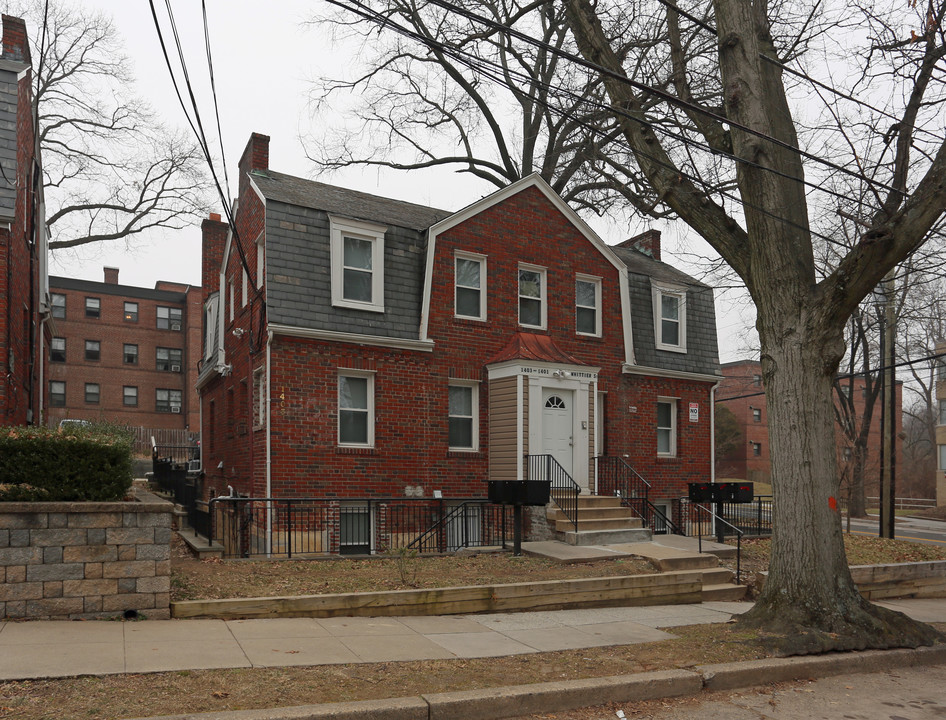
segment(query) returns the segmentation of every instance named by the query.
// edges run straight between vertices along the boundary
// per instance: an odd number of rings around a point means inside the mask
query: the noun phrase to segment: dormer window
[[[330,221],[331,226],[332,288],[332,302],[334,306],[378,312],[384,312],[384,237],[385,227],[363,222],[332,217]]]
[[[656,285],[655,283],[652,287],[652,295],[654,311],[656,349],[678,352],[686,352],[686,288]]]

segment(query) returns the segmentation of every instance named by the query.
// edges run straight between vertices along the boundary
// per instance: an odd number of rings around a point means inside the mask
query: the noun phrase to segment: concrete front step
[[[612,529],[569,531],[561,533],[565,542],[571,545],[585,546],[590,545],[604,545],[649,543],[651,536],[651,531],[646,528],[628,528],[626,529]]]
[[[588,518],[580,516],[578,522],[579,532],[589,531],[635,529],[639,529],[643,527],[641,519],[625,518]],[[565,533],[574,531],[574,524],[566,518],[555,519],[555,531]]]
[[[717,585],[730,584],[733,582],[734,574],[730,569],[723,567],[709,567],[709,568],[690,570],[674,571],[678,574],[695,576],[700,580],[704,587],[710,585]]]
[[[624,518],[638,520],[640,519],[629,509],[621,506],[583,507],[579,506],[578,511],[578,515],[579,519],[587,517],[606,518]],[[549,520],[567,519],[565,514],[559,507],[549,507],[546,514]]]
[[[719,561],[717,557],[711,554],[695,552],[653,542],[634,545],[621,545],[620,550],[649,560],[662,572],[689,570],[697,570],[718,567]],[[660,536],[660,542],[664,543],[664,536]]]
[[[717,602],[740,601],[745,599],[748,588],[742,585],[737,585],[731,583],[704,585],[703,583],[701,594],[701,602]]]

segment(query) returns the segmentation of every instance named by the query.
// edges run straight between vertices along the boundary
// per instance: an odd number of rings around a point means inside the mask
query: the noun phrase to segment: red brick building
[[[196,389],[197,367],[201,357],[201,288],[159,280],[153,289],[118,284],[119,269],[104,268],[104,283],[53,276],[49,278],[53,329],[49,347],[49,424],[54,425],[64,418],[101,420],[150,429],[190,430],[196,435],[199,427],[199,407]]]
[[[268,137],[253,134],[240,162],[240,194],[234,214],[235,233],[219,220],[204,220],[205,356],[198,382],[202,411],[203,462],[208,493],[227,494],[227,486],[254,497],[432,497],[437,490],[446,498],[486,497],[486,479],[525,480],[529,456],[551,456],[587,493],[597,491],[596,457],[621,458],[652,485],[651,499],[662,503],[685,494],[686,482],[710,479],[711,390],[719,375],[712,290],[660,261],[659,233],[651,232],[614,247],[606,246],[539,176],[528,177],[455,212],[443,211],[284,175],[268,169]]]
[[[724,363],[721,367],[724,378],[716,393],[717,408],[721,404],[734,414],[741,437],[734,452],[716,457],[716,469],[718,477],[770,483],[771,477],[766,401],[762,380],[761,363],[755,359]],[[855,451],[854,444],[841,428],[840,423],[851,420],[855,435],[861,426],[867,394],[870,390],[864,378],[859,376],[839,378],[835,392],[845,396],[847,409],[843,409],[840,400],[836,401],[838,424],[835,429],[838,446],[838,462],[842,481],[852,473]],[[879,497],[881,432],[880,427],[880,396],[878,395],[874,408],[869,431],[866,438],[866,457],[864,476],[867,496]],[[902,461],[902,429],[901,382],[896,386],[896,439],[895,460],[898,476]]]
[[[47,240],[42,210],[42,174],[36,142],[32,101],[32,78],[30,53],[25,24],[21,19],[2,15],[2,54],[0,58],[0,210],[0,425],[17,425],[41,422],[43,407],[44,340],[46,263]]]

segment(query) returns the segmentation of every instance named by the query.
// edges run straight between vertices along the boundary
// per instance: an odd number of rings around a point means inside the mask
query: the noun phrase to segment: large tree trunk
[[[773,549],[765,588],[753,609],[740,618],[739,622],[774,633],[773,645],[780,653],[793,654],[855,649],[914,646],[932,643],[939,635],[932,628],[916,623],[903,615],[874,606],[862,598],[852,580],[846,559],[841,523],[832,386],[843,347],[841,331],[825,335],[823,327],[814,333],[806,316],[773,326],[771,322],[759,324],[762,346],[762,362],[769,418],[769,437],[773,471]]]

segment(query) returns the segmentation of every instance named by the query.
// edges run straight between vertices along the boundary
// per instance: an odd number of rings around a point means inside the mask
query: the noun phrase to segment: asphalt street
[[[909,667],[885,672],[842,675],[728,692],[719,692],[674,699],[669,698],[641,703],[624,703],[593,707],[558,713],[523,716],[514,720],[706,720],[943,720],[946,716],[946,666]]]
[[[895,538],[925,544],[931,544],[941,546],[946,546],[946,523],[940,521],[901,517],[896,519],[895,532]],[[878,536],[878,521],[876,517],[865,520],[851,520],[851,533],[873,536]],[[843,525],[847,520],[842,520]]]

